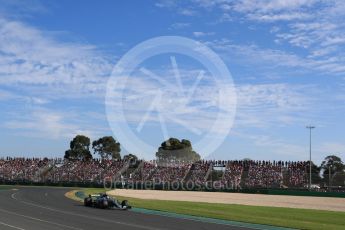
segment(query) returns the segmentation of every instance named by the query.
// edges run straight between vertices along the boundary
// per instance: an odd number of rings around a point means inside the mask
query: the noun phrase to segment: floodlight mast
[[[311,132],[312,134],[312,129],[316,128],[315,127],[315,126],[310,125],[305,127],[308,129],[309,129],[310,133],[310,138],[309,153],[309,190],[311,190],[312,180],[312,174],[311,176],[312,170],[311,156],[312,152],[311,149],[312,137]]]

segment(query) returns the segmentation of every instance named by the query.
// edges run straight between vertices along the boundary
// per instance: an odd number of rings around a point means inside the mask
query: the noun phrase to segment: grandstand
[[[234,189],[249,188],[305,188],[308,182],[307,175],[308,162],[256,161],[199,161],[192,163],[165,163],[153,161],[142,161],[132,162],[120,160],[116,161],[95,159],[86,161],[60,159],[18,158],[8,158],[0,159],[0,179],[2,183],[11,182],[20,182],[63,183],[65,182],[102,184],[105,178],[109,178],[127,184],[151,182],[158,184],[171,183],[184,183],[191,182],[197,184],[204,184],[207,182],[218,182],[221,186]]]

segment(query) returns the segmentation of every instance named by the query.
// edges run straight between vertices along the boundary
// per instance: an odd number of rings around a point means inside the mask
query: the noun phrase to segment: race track
[[[198,221],[182,219],[157,215],[144,214],[131,211],[111,210],[104,210],[84,207],[81,203],[68,199],[64,195],[69,189],[62,188],[28,187],[21,187],[17,190],[0,190],[0,229],[9,230],[45,230],[49,229],[74,230],[123,229],[130,230],[134,229],[155,230],[161,230],[166,229],[170,230],[185,229],[191,230],[210,229],[214,230],[229,229],[250,229],[248,228],[217,224],[207,223]]]

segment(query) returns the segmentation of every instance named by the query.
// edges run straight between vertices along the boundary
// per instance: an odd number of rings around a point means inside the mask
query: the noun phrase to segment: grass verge
[[[290,208],[268,207],[242,205],[228,204],[217,204],[176,201],[167,201],[149,200],[125,197],[117,197],[119,200],[127,199],[133,207],[184,214],[189,215],[212,218],[225,220],[236,221],[259,224],[269,225],[302,229],[344,229],[345,223],[345,212],[340,212],[302,209]],[[106,191],[103,189],[81,189],[86,194],[104,192]],[[75,196],[76,189],[69,195]]]
[[[14,189],[18,188],[16,186],[8,185],[0,185],[0,190],[5,190]]]

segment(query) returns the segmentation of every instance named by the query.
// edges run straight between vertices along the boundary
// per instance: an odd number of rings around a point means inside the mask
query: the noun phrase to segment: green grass
[[[8,185],[0,185],[0,190],[7,190],[16,188],[16,186]]]
[[[189,215],[235,221],[260,224],[286,227],[302,229],[345,229],[345,212],[324,211],[303,209],[271,207],[267,207],[227,204],[217,204],[175,201],[166,201],[148,200],[124,197],[116,197],[121,200],[126,198],[133,207],[170,212]],[[104,189],[87,189],[83,190],[85,194],[104,192]]]

